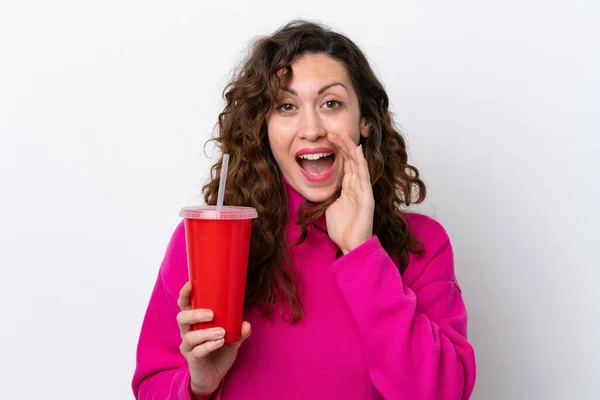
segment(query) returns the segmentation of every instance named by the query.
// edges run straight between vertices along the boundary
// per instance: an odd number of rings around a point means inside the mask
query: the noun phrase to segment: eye
[[[327,100],[323,105],[326,109],[330,109],[331,110],[336,109],[342,105],[343,103],[337,100]]]
[[[284,112],[289,112],[293,111],[295,106],[293,104],[287,103],[285,103],[277,107],[277,110]]]

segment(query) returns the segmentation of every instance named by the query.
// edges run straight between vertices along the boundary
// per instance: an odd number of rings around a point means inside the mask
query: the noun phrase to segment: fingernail
[[[225,334],[225,330],[221,328],[220,328],[213,330],[213,334],[215,338],[223,337]]]
[[[202,315],[203,317],[203,318],[211,320],[213,319],[213,312],[209,310],[210,311],[204,311]]]
[[[218,339],[220,340],[216,340],[215,342],[217,346],[219,346],[223,344],[224,343],[224,339]]]

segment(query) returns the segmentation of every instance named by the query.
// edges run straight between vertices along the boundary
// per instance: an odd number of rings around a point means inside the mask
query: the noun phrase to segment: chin
[[[322,203],[329,199],[337,190],[341,184],[341,179],[336,179],[326,183],[324,182],[317,185],[319,186],[312,185],[305,181],[304,177],[298,177],[300,178],[291,184],[297,192],[301,194],[304,198],[314,203]]]
[[[310,201],[314,203],[321,203],[329,199],[335,192],[335,188],[326,188],[326,190],[316,189],[307,189],[299,192],[303,197]]]

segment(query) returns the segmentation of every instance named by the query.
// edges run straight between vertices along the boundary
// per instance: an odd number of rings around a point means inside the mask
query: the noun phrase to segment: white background
[[[419,210],[439,219],[448,230],[455,248],[457,273],[470,314],[469,334],[477,352],[478,376],[474,399],[600,399],[600,282],[599,241],[600,62],[599,7],[597,1],[429,1],[303,2],[159,1],[18,1],[0,5],[0,160],[1,182],[0,233],[0,308],[0,399],[132,399],[130,384],[139,329],[156,274],[181,206],[196,203],[210,163],[201,147],[211,133],[222,104],[220,94],[251,37],[269,33],[292,18],[303,17],[325,22],[347,34],[363,48],[388,90],[397,120],[407,138],[411,157],[428,185],[428,200]]]

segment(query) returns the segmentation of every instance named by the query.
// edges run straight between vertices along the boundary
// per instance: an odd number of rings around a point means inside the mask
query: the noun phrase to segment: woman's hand
[[[330,133],[328,139],[338,147],[343,158],[344,172],[341,195],[326,211],[326,217],[328,234],[345,255],[371,238],[373,234],[374,199],[367,162],[362,151],[362,146],[357,147],[348,134]]]
[[[218,387],[221,381],[234,363],[241,343],[248,338],[251,332],[251,328],[249,322],[243,322],[242,327],[241,338],[239,342],[224,345],[224,336],[225,332],[223,328],[211,328],[194,331],[191,327],[192,324],[211,321],[214,315],[211,310],[198,309],[192,310],[190,298],[192,287],[188,281],[181,290],[179,295],[178,304],[181,310],[176,317],[180,329],[182,341],[180,351],[188,362],[190,373],[190,391],[192,395],[201,396],[210,396]]]

